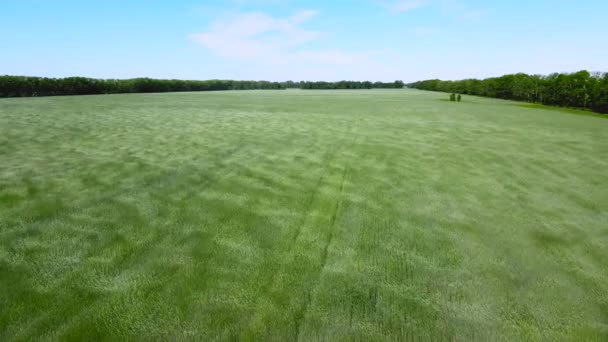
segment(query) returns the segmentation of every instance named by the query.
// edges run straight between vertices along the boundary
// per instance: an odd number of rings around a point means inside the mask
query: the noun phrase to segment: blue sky
[[[466,0],[359,0],[309,1],[249,0],[200,1],[186,0],[158,1],[121,0],[87,1],[30,1],[3,1],[0,5],[0,34],[3,40],[0,55],[0,74],[46,76],[52,77],[81,76],[108,78],[142,77],[196,79],[335,80],[403,80],[480,78],[518,72],[536,73],[567,72],[585,69],[592,71],[608,71],[608,0],[532,0],[492,1]]]

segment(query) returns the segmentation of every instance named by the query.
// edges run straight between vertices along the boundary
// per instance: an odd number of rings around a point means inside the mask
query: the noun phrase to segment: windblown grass
[[[407,90],[379,91],[269,91],[91,96],[0,100],[0,340],[39,339],[84,340],[148,339],[363,340],[608,340],[608,120],[515,106],[510,102],[468,97],[461,104],[438,101],[444,94]]]

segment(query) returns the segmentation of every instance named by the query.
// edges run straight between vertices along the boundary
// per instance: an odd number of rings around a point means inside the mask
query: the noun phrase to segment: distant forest
[[[168,80],[145,78],[126,79],[122,80],[116,79],[99,79],[80,77],[58,78],[29,77],[25,76],[0,76],[0,97],[21,97],[44,96],[131,93],[181,92],[196,91],[241,90],[266,89],[285,89],[289,88],[312,89],[361,89],[384,88],[404,88],[404,83],[400,81],[386,83],[382,82],[341,81],[337,82],[295,82],[291,81],[283,82],[254,81],[216,80]]]
[[[167,80],[146,78],[124,79],[98,79],[81,77],[53,78],[18,76],[0,76],[0,97],[17,97],[135,93],[179,92],[196,91],[241,90],[266,89],[351,89],[402,88],[406,86],[403,81],[385,82],[355,81],[324,82],[294,81],[279,82],[222,80]],[[411,83],[408,87],[417,89],[522,101],[590,110],[602,113],[608,113],[608,73],[590,73],[586,70],[573,73],[555,73],[547,76],[539,75],[530,75],[522,73],[484,79],[469,79],[457,81],[428,80]]]
[[[575,73],[556,73],[545,76],[520,73],[485,79],[468,79],[457,81],[427,80],[408,84],[408,87],[425,90],[445,92],[449,93],[464,94],[537,103],[549,105],[585,109],[608,114],[608,73],[591,73],[587,71],[580,71]]]

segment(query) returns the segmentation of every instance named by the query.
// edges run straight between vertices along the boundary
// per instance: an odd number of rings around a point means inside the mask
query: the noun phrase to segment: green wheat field
[[[461,103],[449,103],[447,94],[406,90],[312,91],[241,91],[0,99],[0,340],[267,340],[271,341],[350,340],[449,341],[492,340],[608,340],[608,119],[576,112],[466,96]]]

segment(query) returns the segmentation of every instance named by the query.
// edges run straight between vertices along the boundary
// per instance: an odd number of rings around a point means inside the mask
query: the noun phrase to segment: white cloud
[[[291,17],[291,21],[296,24],[300,24],[313,17],[317,15],[319,11],[313,10],[305,10],[297,13]]]
[[[236,5],[272,5],[274,6],[279,5],[287,5],[289,2],[289,0],[230,0],[229,3],[232,3]]]
[[[223,21],[215,21],[208,32],[191,34],[190,38],[195,42],[207,48],[213,52],[223,57],[241,59],[260,58],[267,57],[275,60],[283,58],[290,48],[315,39],[321,36],[319,32],[303,29],[300,25],[316,15],[316,11],[301,11],[289,18],[276,18],[261,12],[256,12],[233,15]]]
[[[425,7],[429,7],[449,15],[458,17],[460,18],[469,19],[481,17],[487,14],[487,11],[472,8],[463,1],[459,0],[374,0],[374,2],[389,10],[391,13],[399,13],[406,12]]]
[[[286,18],[276,18],[265,13],[261,12],[242,13],[230,16],[221,21],[217,21],[211,24],[210,28],[207,32],[190,34],[191,40],[205,47],[218,56],[231,59],[277,63],[290,63],[300,61],[308,61],[332,64],[349,64],[366,57],[361,54],[351,54],[337,50],[315,50],[305,49],[306,44],[322,37],[323,33],[303,28],[303,24],[316,16],[318,12],[314,10],[304,10]]]
[[[466,19],[470,19],[479,18],[484,16],[488,13],[486,10],[474,8],[464,2],[457,0],[444,0],[441,7],[444,13],[457,18]]]
[[[429,1],[427,0],[393,0],[389,1],[386,0],[377,2],[382,6],[386,8],[390,11],[394,13],[399,13],[408,11],[422,7],[428,5]]]

